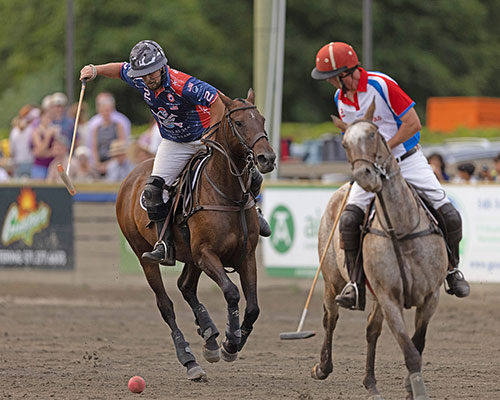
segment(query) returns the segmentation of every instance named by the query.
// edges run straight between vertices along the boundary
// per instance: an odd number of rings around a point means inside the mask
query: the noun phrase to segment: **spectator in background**
[[[31,176],[34,179],[45,179],[47,176],[48,167],[53,159],[52,151],[52,147],[55,137],[58,133],[60,128],[52,123],[52,119],[47,107],[47,103],[45,99],[42,103],[42,110],[39,125],[33,130],[32,139],[32,149],[34,158]],[[44,102],[46,107],[43,108]]]
[[[156,155],[157,150],[160,143],[161,143],[162,137],[159,129],[158,124],[153,117],[147,130],[142,133],[137,141],[138,145],[139,143],[142,149],[147,147],[147,151],[152,154]]]
[[[475,168],[474,164],[470,163],[461,163],[457,168],[458,174],[455,178],[453,182],[456,183],[469,183],[467,184],[477,183],[477,179],[474,175]]]
[[[101,118],[99,123],[95,126],[91,132],[93,147],[94,166],[102,175],[106,175],[107,164],[110,159],[110,155],[109,155],[111,143],[115,140],[119,140],[126,143],[127,139],[123,127],[120,123],[113,121],[112,116],[114,109],[114,103],[109,102],[102,102],[99,106],[99,114]]]
[[[480,169],[477,177],[479,182],[492,182],[494,179],[492,175],[489,167],[487,164],[483,164]]]
[[[155,153],[150,153],[148,144],[143,141],[142,142],[140,137],[139,139],[132,143],[129,148],[129,157],[131,161],[135,166],[146,160],[154,157]]]
[[[73,157],[75,162],[74,166],[72,161],[72,169],[74,168],[74,182],[92,182],[100,179],[100,175],[97,170],[90,165],[91,152],[89,148],[85,146],[80,146],[75,149]]]
[[[54,138],[53,143],[51,150],[52,150],[53,159],[50,164],[49,163],[46,181],[53,183],[62,183],[59,172],[56,166],[60,163],[65,171],[68,163],[69,149],[70,144],[67,137],[61,134],[57,134]],[[74,177],[74,164],[72,160],[69,174],[72,181]]]
[[[434,173],[440,182],[448,182],[450,179],[449,175],[446,172],[446,165],[442,156],[438,153],[433,153],[428,157],[428,161]]]
[[[13,166],[13,174],[15,178],[30,178],[34,159],[31,146],[32,134],[36,124],[39,122],[40,111],[38,108],[26,105],[20,109],[18,114],[12,121],[12,129],[9,136],[10,157],[12,158]]]
[[[500,183],[500,154],[493,159],[494,166],[494,170],[492,174],[493,175],[493,179],[496,183]]]
[[[60,92],[56,92],[50,96],[49,107],[49,112],[51,116],[53,124],[60,127],[61,134],[67,138],[69,143],[71,143],[73,134],[74,126],[74,119],[70,118],[67,114],[67,105],[68,101],[67,97],[64,93]]]
[[[127,156],[128,150],[128,146],[124,140],[114,140],[111,144],[109,152],[109,156],[111,157],[111,161],[107,164],[106,179],[107,181],[120,182],[134,169],[134,165],[129,161]]]
[[[88,133],[86,142],[82,142],[82,144],[86,144],[87,148],[94,149],[93,137],[92,133],[98,125],[102,124],[102,115],[101,111],[103,106],[111,107],[111,121],[118,124],[122,127],[127,142],[129,141],[131,133],[131,122],[125,115],[117,111],[114,97],[111,93],[105,92],[97,94],[96,101],[96,108],[97,114],[92,117],[88,122],[87,129]],[[92,156],[91,163],[94,164],[93,153]]]
[[[89,134],[88,125],[89,120],[88,105],[86,102],[82,102],[80,111],[80,115],[79,120],[77,126],[77,135],[78,143],[84,145],[87,143]],[[69,118],[74,121],[76,120],[76,116],[78,105],[78,103],[74,103],[69,107],[68,114]]]

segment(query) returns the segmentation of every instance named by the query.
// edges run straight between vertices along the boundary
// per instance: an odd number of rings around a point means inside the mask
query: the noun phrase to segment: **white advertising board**
[[[266,185],[263,195],[263,209],[273,231],[271,238],[262,238],[264,267],[269,275],[279,276],[312,277],[319,263],[317,247],[317,236],[320,220],[328,201],[337,188],[330,186],[306,186],[302,187]],[[450,199],[461,213],[463,221],[463,237],[460,250],[461,261],[460,268],[468,280],[474,282],[500,282],[500,185],[446,185],[445,189]]]

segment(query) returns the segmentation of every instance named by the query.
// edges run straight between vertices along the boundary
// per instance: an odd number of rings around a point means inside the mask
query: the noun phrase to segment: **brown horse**
[[[374,371],[376,345],[385,318],[403,353],[408,373],[406,381],[407,399],[428,400],[421,373],[422,360],[421,356],[424,349],[427,326],[438,305],[440,287],[446,276],[448,261],[444,238],[431,228],[431,220],[402,176],[398,165],[385,141],[372,121],[374,109],[373,104],[363,119],[348,125],[337,119],[334,123],[345,132],[343,142],[349,160],[352,166],[354,178],[364,190],[376,193],[375,207],[376,215],[362,244],[363,268],[375,299],[368,319],[366,336],[368,345],[365,377],[363,382],[372,399],[382,399],[377,388]],[[322,269],[325,285],[323,303],[325,337],[320,356],[320,362],[313,367],[312,376],[316,379],[325,379],[333,370],[332,355],[333,334],[339,315],[335,299],[349,279],[344,263],[344,253],[340,248],[340,237],[337,229]],[[341,201],[347,191],[347,184],[335,192],[328,204],[320,225],[319,238],[319,254],[323,253],[336,215],[340,212]],[[416,307],[414,336],[410,339],[404,322],[403,307]]]
[[[189,240],[175,224],[173,230],[177,260],[185,264],[177,282],[177,286],[193,311],[200,336],[204,339],[203,356],[210,362],[218,362],[221,356],[226,361],[234,361],[247,340],[259,313],[257,297],[256,261],[255,250],[259,235],[258,217],[250,191],[250,175],[256,166],[263,174],[273,170],[276,156],[268,141],[264,126],[264,119],[254,104],[254,92],[250,88],[247,99],[231,99],[220,92],[227,113],[204,142],[212,152],[203,172],[200,176],[197,210],[187,221]],[[187,370],[187,377],[192,380],[203,378],[205,373],[198,364],[189,346],[176,323],[173,304],[165,291],[159,265],[140,259],[143,253],[151,250],[156,241],[156,231],[150,227],[147,213],[141,208],[140,199],[147,178],[151,175],[153,160],[146,160],[134,169],[122,183],[117,197],[116,210],[119,226],[140,261],[147,280],[155,294],[158,308],[164,320],[170,328],[178,359]],[[203,271],[221,288],[227,303],[227,313],[226,338],[220,347],[216,340],[219,333],[206,309],[197,298],[197,284]],[[239,290],[226,273],[225,267],[233,267],[239,275],[242,288],[247,302],[243,321],[240,327],[238,303],[240,299]]]

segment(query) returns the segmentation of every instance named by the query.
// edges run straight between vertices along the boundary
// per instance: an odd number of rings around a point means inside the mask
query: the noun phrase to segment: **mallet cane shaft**
[[[86,79],[83,79],[80,93],[79,102],[78,102],[73,133],[66,171],[64,169],[60,163],[57,165],[58,171],[69,193],[73,196],[76,194],[76,190],[74,186],[69,177],[70,166],[76,138],[76,133],[83,99],[86,86]]]
[[[296,332],[292,333],[282,333],[280,336],[281,339],[288,339],[305,338],[309,337],[314,336],[314,332],[308,335],[299,335],[301,331],[307,315],[310,302],[320,273],[329,247],[333,238],[334,233],[338,224],[339,220],[346,203],[352,187],[354,181],[350,181],[348,189],[342,201],[341,206],[338,212],[331,230],[325,247],[322,254],[319,265],[315,274],[302,314],[298,327]]]

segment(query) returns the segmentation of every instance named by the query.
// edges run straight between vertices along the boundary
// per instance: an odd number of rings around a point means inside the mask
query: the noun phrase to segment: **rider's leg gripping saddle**
[[[152,251],[143,253],[142,258],[153,262],[171,266],[175,265],[175,249],[172,232],[171,223],[167,225],[163,237],[161,234],[172,203],[170,199],[165,205],[163,198],[163,191],[165,184],[163,178],[156,176],[150,176],[146,183],[144,191],[144,204],[147,210],[149,219],[156,224],[158,239]]]
[[[255,168],[252,173],[252,177],[250,185],[250,191],[255,199],[260,193],[261,187],[263,180],[263,178],[259,171]],[[268,237],[271,235],[271,231],[270,227],[268,223],[265,219],[259,207],[256,207],[259,220],[259,225],[260,235],[264,237]]]
[[[446,280],[449,287],[446,291],[450,294],[454,294],[458,297],[464,297],[468,296],[470,292],[470,288],[462,273],[458,268],[459,260],[459,243],[462,238],[462,221],[459,213],[451,203],[447,203],[438,209],[445,222],[445,236],[447,244],[449,248],[449,271]]]
[[[346,308],[358,310],[364,310],[365,304],[365,291],[364,276],[362,264],[358,259],[360,249],[361,235],[361,227],[364,221],[365,214],[360,208],[352,204],[348,204],[341,215],[339,228],[341,237],[341,245],[343,245],[345,256],[345,261],[350,278],[350,282],[345,286],[340,295],[336,296],[335,302],[339,305]]]

